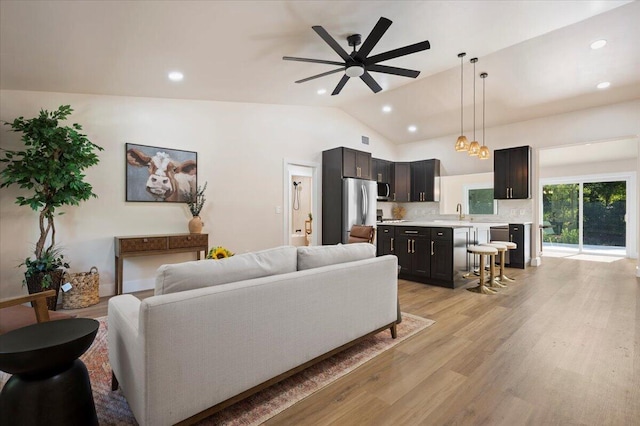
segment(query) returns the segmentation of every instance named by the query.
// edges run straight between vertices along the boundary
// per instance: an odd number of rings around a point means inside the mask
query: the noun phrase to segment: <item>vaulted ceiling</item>
[[[465,128],[471,130],[473,105],[473,69],[467,60],[477,56],[476,73],[486,72],[487,127],[640,98],[640,2],[621,1],[208,1],[101,1],[95,2],[5,1],[0,2],[0,88],[6,89],[316,106],[338,107],[397,144],[458,133],[460,125],[460,64],[457,54],[466,51],[464,80]],[[336,68],[330,65],[282,61],[284,55],[339,61],[337,54],[310,28],[320,24],[349,52],[346,36],[358,32],[365,38],[382,15],[394,21],[371,55],[429,39],[432,49],[382,63],[422,71],[417,80],[384,74],[371,74],[384,89],[375,95],[359,78],[351,79],[338,96],[329,96],[342,72],[297,85],[294,81]],[[167,72],[180,69],[186,77],[180,83],[169,82]],[[480,124],[481,80],[476,79],[477,120]],[[602,38],[609,43],[602,49],[592,50],[589,43]],[[611,81],[609,89],[597,90],[595,85],[603,81]],[[381,111],[385,104],[393,108],[389,114]],[[410,124],[418,129],[412,133],[406,130]],[[325,89],[328,93],[319,96],[318,89]]]

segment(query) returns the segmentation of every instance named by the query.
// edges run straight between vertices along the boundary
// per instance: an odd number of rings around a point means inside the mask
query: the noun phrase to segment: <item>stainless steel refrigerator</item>
[[[343,178],[343,188],[342,192],[343,200],[342,222],[343,226],[342,239],[342,243],[347,243],[350,229],[354,225],[368,225],[375,226],[376,222],[376,211],[377,183],[374,181],[352,178]]]

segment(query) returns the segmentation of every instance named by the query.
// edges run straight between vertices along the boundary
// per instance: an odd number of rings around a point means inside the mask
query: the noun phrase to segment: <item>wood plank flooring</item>
[[[640,425],[640,279],[635,277],[635,261],[626,259],[610,263],[591,262],[560,258],[544,258],[540,267],[523,270],[508,269],[508,274],[518,280],[496,295],[482,295],[469,292],[462,288],[453,290],[400,280],[399,285],[400,302],[403,311],[436,320],[434,325],[374,359],[336,382],[269,420],[267,425],[356,425]],[[106,314],[106,299],[95,306],[75,312],[80,316],[96,317]],[[151,295],[150,291],[137,295],[143,297]]]

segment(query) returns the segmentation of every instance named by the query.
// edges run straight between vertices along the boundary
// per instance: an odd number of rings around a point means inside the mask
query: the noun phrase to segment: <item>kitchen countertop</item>
[[[390,226],[403,226],[426,227],[462,228],[468,228],[487,229],[491,227],[506,226],[510,224],[506,222],[491,222],[469,221],[432,220],[434,221],[419,221],[387,222],[378,222],[377,225]]]

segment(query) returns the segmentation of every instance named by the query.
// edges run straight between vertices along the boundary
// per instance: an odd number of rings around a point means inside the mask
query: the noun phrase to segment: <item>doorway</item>
[[[634,184],[630,178],[610,176],[588,177],[569,178],[561,180],[542,181],[542,241],[544,250],[559,250],[577,253],[590,253],[621,256],[629,256],[631,252],[629,245],[632,239],[628,234],[633,227],[628,223],[629,219],[628,208],[633,210],[632,195]]]
[[[283,241],[285,245],[302,246],[317,244],[320,225],[318,218],[319,206],[319,187],[318,164],[301,161],[285,160],[284,165],[284,213],[284,234]]]

